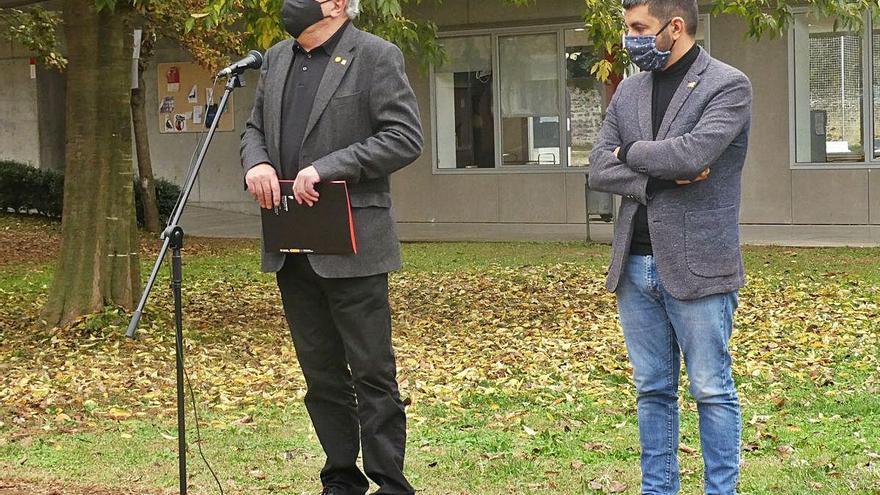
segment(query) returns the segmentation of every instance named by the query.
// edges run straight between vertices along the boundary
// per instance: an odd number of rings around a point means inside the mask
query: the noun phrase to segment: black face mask
[[[284,25],[288,33],[297,38],[307,29],[327,17],[323,13],[321,6],[331,0],[318,1],[314,0],[285,0],[282,9],[282,17]]]

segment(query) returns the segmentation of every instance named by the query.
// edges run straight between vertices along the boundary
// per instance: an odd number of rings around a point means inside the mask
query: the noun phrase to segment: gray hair
[[[347,16],[351,19],[357,18],[360,13],[360,0],[349,0],[348,5],[346,11]]]
[[[698,24],[699,12],[696,0],[623,0],[622,5],[626,11],[640,5],[647,5],[650,13],[663,23],[675,17],[681,17],[685,20],[686,31],[692,36],[696,35]]]

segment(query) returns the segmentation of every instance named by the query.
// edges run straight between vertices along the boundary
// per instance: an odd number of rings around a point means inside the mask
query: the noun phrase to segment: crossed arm
[[[608,107],[606,117],[599,131],[594,148],[590,156],[589,186],[592,190],[620,195],[646,205],[648,201],[647,194],[648,174],[634,171],[617,157],[623,143],[619,131],[616,109],[619,101],[620,92],[616,93]]]
[[[633,171],[664,180],[688,180],[699,176],[713,163],[717,160],[750,121],[752,95],[751,84],[745,76],[741,74],[736,76],[710,100],[696,125],[689,133],[659,141],[637,141],[630,146],[626,159],[627,164]]]
[[[707,179],[710,171],[709,167],[740,133],[750,119],[751,105],[751,86],[746,76],[739,76],[717,94],[708,104],[696,126],[689,133],[659,141],[637,141],[628,145],[623,161],[618,156],[623,143],[620,136],[616,110],[618,102],[617,95],[613,98],[590,159],[591,169],[589,180],[591,189],[617,194],[646,205],[649,198],[649,183],[657,180],[674,181],[681,186]]]

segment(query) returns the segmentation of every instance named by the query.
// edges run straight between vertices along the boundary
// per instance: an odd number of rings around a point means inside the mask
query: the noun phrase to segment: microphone
[[[219,77],[225,77],[240,74],[249,69],[259,69],[263,62],[263,56],[258,50],[251,50],[247,56],[223,69],[216,75]]]

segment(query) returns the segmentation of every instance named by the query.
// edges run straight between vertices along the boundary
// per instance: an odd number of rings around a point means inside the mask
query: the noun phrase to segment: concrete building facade
[[[450,57],[446,64],[424,71],[412,60],[407,70],[419,101],[426,142],[425,152],[417,162],[392,176],[395,213],[404,240],[462,240],[583,239],[587,230],[585,188],[589,149],[604,108],[601,88],[583,71],[590,63],[589,40],[582,28],[582,2],[575,0],[542,0],[534,7],[504,7],[499,0],[444,0],[442,5],[425,1],[409,14],[436,22]],[[859,33],[833,32],[831,21],[798,14],[787,37],[757,42],[745,38],[746,25],[733,16],[710,17],[706,6],[698,40],[715,57],[742,70],[751,78],[754,90],[752,138],[745,173],[741,222],[744,240],[796,244],[880,245],[880,38],[869,21]],[[58,96],[44,70],[34,82],[27,78],[0,92],[0,158],[12,158],[40,165],[57,157],[47,150],[58,130],[43,121],[58,113],[39,104],[47,90]],[[194,204],[218,209],[257,214],[257,207],[242,189],[237,140],[249,113],[256,79],[250,73],[247,86],[235,94],[235,131],[218,133],[193,197]],[[152,153],[156,175],[182,182],[199,135],[159,133],[158,71],[150,70],[147,77]],[[27,69],[27,53],[0,52],[1,68],[17,77]],[[185,62],[189,57],[175,47],[161,47],[156,62]],[[596,239],[609,239],[611,226],[595,217],[590,226]],[[42,136],[34,145],[12,147],[12,143],[31,142],[24,136]],[[27,118],[16,120],[14,114],[28,114]]]

